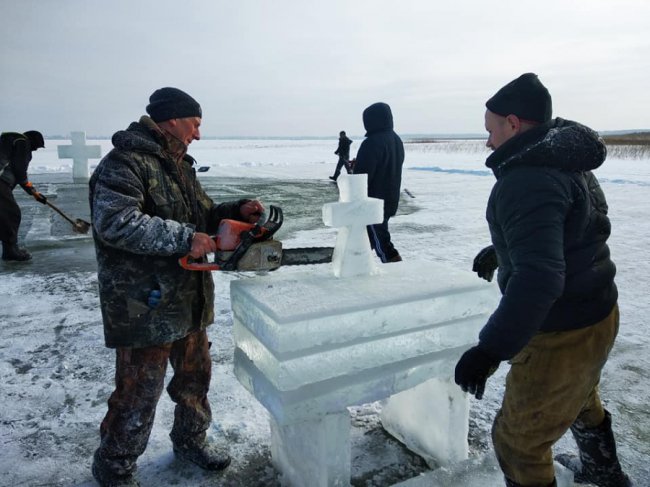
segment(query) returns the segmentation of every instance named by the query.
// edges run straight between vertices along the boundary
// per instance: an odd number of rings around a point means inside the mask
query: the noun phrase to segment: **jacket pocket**
[[[127,306],[127,310],[130,320],[140,320],[150,312],[151,310],[147,304],[141,301],[131,298],[126,299]]]

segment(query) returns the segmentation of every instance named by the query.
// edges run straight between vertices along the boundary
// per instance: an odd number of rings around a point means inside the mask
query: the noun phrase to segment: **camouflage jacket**
[[[117,132],[112,139],[114,147],[101,161],[91,177],[89,195],[98,268],[98,280],[106,346],[139,348],[175,341],[198,329],[206,327],[213,322],[214,288],[211,273],[183,270],[177,260],[189,252],[194,231],[214,233],[221,218],[241,219],[239,208],[244,200],[215,205],[197,182],[192,157],[186,156],[177,164],[165,150],[165,138],[148,126],[155,127],[153,121],[144,116],[138,123],[134,122],[124,131]],[[155,289],[161,290],[160,304],[152,310],[147,303],[150,292]]]

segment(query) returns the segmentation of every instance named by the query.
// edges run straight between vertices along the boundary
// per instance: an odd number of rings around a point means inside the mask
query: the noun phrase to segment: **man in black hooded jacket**
[[[384,217],[382,223],[367,226],[371,245],[383,263],[402,261],[401,257],[391,241],[391,237],[388,228],[388,220],[397,213],[400,192],[402,169],[404,158],[404,149],[402,141],[393,129],[393,119],[390,107],[385,103],[378,102],[366,108],[363,113],[363,121],[366,132],[366,138],[362,143],[357,153],[356,162],[353,170],[354,174],[364,173],[368,175],[368,196],[375,198],[382,199],[384,203]]]
[[[19,184],[23,190],[42,204],[46,204],[47,198],[38,191],[28,179],[27,170],[32,157],[32,152],[44,147],[44,139],[41,133],[37,131],[28,131],[24,133],[5,132],[0,135],[0,240],[3,246],[2,259],[13,261],[27,261],[31,259],[31,254],[25,249],[18,246],[18,232],[22,217],[21,211],[13,195],[13,189]]]
[[[630,479],[623,473],[617,457],[610,415],[601,404],[598,391],[600,375],[618,331],[619,321],[615,268],[606,242],[611,230],[604,194],[592,172],[604,162],[607,149],[594,131],[578,123],[552,117],[551,96],[535,74],[527,73],[501,88],[486,104],[485,126],[489,134],[487,146],[494,150],[485,163],[496,175],[486,213],[493,245],[479,252],[473,269],[488,280],[498,265],[498,283],[503,295],[497,308],[480,333],[478,345],[465,352],[456,366],[455,382],[481,400],[487,379],[503,360],[509,360],[511,364],[501,408],[495,419],[492,432],[493,444],[508,486],[555,486],[551,447],[570,427],[580,451],[580,460],[561,455],[558,460],[574,470],[577,482],[589,482],[601,487],[630,486]]]

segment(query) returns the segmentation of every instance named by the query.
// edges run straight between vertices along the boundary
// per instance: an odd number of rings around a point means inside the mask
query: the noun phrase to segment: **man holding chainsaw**
[[[94,455],[92,473],[100,485],[135,486],[136,460],[145,450],[153,423],[156,406],[162,392],[167,364],[171,363],[174,374],[166,390],[176,404],[174,421],[170,436],[175,454],[208,470],[222,470],[230,464],[229,454],[206,437],[212,418],[207,395],[211,376],[211,361],[206,327],[213,322],[214,288],[211,273],[186,271],[178,263],[179,258],[188,255],[197,259],[217,249],[211,236],[223,218],[256,223],[264,209],[259,201],[241,200],[217,205],[207,195],[196,178],[193,158],[186,153],[190,143],[200,139],[201,107],[190,95],[178,89],[167,87],[154,91],[146,108],[148,115],[113,136],[114,149],[101,160],[90,181],[90,202],[97,259],[99,288],[106,346],[116,350],[115,389],[108,401],[108,411],[100,427],[101,444]]]
[[[562,455],[556,459],[575,471],[576,481],[604,487],[624,487],[633,485],[622,470],[617,457],[610,413],[604,409],[599,397],[598,383],[619,328],[618,295],[614,279],[616,271],[607,243],[611,230],[604,193],[592,171],[605,162],[606,148],[596,132],[576,122],[551,117],[552,103],[550,94],[534,73],[526,73],[503,87],[486,104],[485,125],[488,135],[487,146],[494,151],[485,162],[497,177],[487,204],[486,214],[493,245],[480,252],[474,261],[474,270],[489,281],[498,266],[498,283],[503,295],[497,308],[480,333],[478,345],[465,352],[456,365],[455,379],[462,389],[481,400],[487,379],[504,360],[511,362],[501,408],[493,423],[492,440],[507,486],[556,486],[551,447],[570,428],[579,448],[580,458]]]
[[[13,195],[13,191],[16,185],[20,185],[22,189],[42,204],[47,203],[47,198],[35,189],[32,183],[28,180],[27,171],[29,163],[32,158],[32,152],[44,147],[44,139],[41,133],[37,131],[29,131],[22,134],[10,132],[0,134],[0,238],[3,247],[2,259],[12,261],[26,261],[31,259],[31,254],[25,249],[18,246],[18,231],[21,221],[21,211]]]

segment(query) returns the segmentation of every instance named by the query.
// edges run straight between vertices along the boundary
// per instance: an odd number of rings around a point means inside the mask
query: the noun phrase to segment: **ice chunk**
[[[291,485],[349,485],[349,420],[346,407],[382,399],[415,387],[433,378],[442,378],[445,383],[442,393],[439,382],[430,382],[409,394],[387,401],[386,427],[411,448],[428,458],[448,462],[466,458],[468,399],[450,380],[456,360],[473,343],[498,299],[495,285],[487,284],[468,272],[458,272],[431,262],[397,263],[377,268],[370,249],[366,225],[383,221],[383,203],[366,197],[366,179],[365,175],[340,178],[341,201],[324,206],[323,217],[325,224],[340,227],[331,268],[324,266],[310,272],[300,270],[231,283],[235,346],[234,364],[236,377],[271,413],[273,460]],[[412,400],[419,400],[421,407],[412,404],[410,422],[402,426],[405,416],[397,411]],[[445,414],[427,415],[432,394],[444,401],[435,409]],[[426,425],[421,436],[414,433],[420,422],[435,423]]]
[[[497,487],[505,485],[503,474],[493,453],[489,452],[488,454],[461,462],[451,467],[445,467],[419,475],[419,476],[394,485],[393,487]],[[574,487],[574,477],[572,472],[556,462],[554,463],[557,483],[557,487]]]
[[[424,458],[430,466],[446,465],[467,459],[468,453],[467,437],[469,426],[469,405],[466,394],[451,380],[431,379],[415,387],[392,396],[383,405],[381,419],[383,427],[392,435]]]
[[[406,262],[383,266],[379,276],[357,276],[344,279],[336,278],[325,268],[307,273],[296,271],[231,282],[235,345],[235,371],[239,379],[271,412],[280,423],[305,419],[314,414],[324,414],[339,411],[346,406],[383,399],[434,377],[451,377],[455,362],[465,349],[472,345],[498,299],[496,286],[477,279],[468,272],[457,272],[433,262]]]
[[[350,466],[351,461],[349,436],[350,424],[349,412],[345,410],[339,413],[316,417],[312,420],[285,425],[278,425],[272,418],[271,422],[272,444],[272,458],[275,465],[283,474],[283,485],[319,487],[340,486],[349,486]]]

